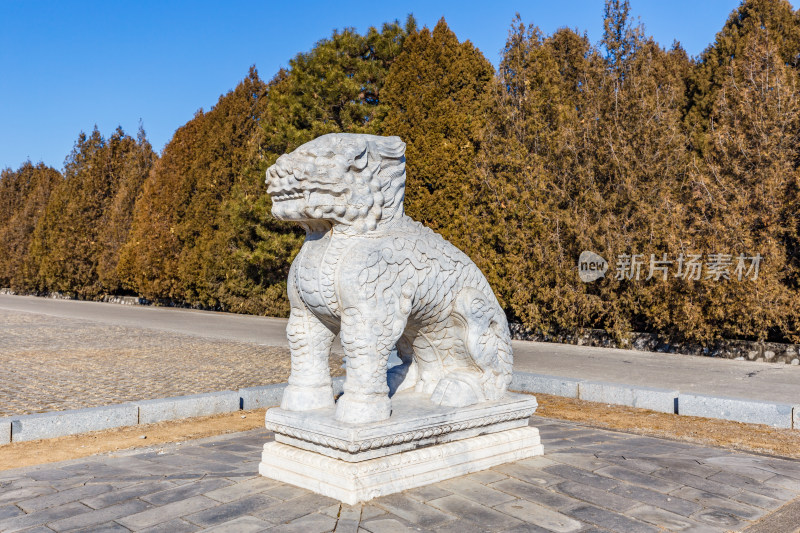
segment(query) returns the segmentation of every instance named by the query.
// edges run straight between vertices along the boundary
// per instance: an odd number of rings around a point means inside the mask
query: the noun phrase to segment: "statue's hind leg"
[[[452,323],[452,332],[460,341],[461,350],[456,350],[464,356],[458,360],[459,366],[448,368],[447,374],[440,380],[430,398],[434,404],[459,407],[470,405],[482,401],[499,399],[505,392],[510,381],[513,356],[504,316],[495,299],[474,288],[467,287],[460,290],[454,302],[450,319]]]

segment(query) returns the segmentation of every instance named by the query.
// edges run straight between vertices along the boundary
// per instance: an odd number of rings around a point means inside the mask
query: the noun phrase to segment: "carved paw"
[[[475,404],[484,399],[473,379],[448,376],[441,379],[434,390],[431,396],[431,402],[437,405],[452,407],[463,407]]]
[[[336,411],[335,416],[336,420],[346,423],[355,424],[362,424],[381,421],[389,418],[391,413],[391,401],[388,396],[380,395],[359,395],[347,392],[336,402]]]
[[[281,409],[292,411],[304,411],[332,407],[334,403],[333,390],[331,385],[327,385],[319,387],[308,387],[293,385],[289,384],[284,391],[281,404]]]

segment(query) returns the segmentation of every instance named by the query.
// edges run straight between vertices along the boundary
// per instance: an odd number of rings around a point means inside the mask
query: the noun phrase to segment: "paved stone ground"
[[[285,382],[289,374],[288,348],[187,335],[161,330],[119,326],[84,320],[10,311],[0,309],[0,417],[112,404],[130,401],[192,394]],[[341,358],[331,358],[334,374],[342,375]]]
[[[328,498],[256,475],[262,444],[271,436],[264,429],[158,448],[0,472],[0,532],[124,531],[171,532],[207,531],[244,533],[266,530],[286,532],[382,532],[427,531],[468,533],[480,531],[635,532],[675,531],[714,532],[741,530],[800,494],[800,462],[627,434],[533,417],[532,422],[542,433],[546,455],[389,496],[350,508]]]

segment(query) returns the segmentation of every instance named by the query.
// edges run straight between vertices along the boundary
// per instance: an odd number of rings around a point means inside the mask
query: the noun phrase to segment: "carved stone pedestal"
[[[528,426],[528,419],[538,406],[534,397],[509,393],[501,400],[463,408],[437,407],[431,404],[427,396],[410,392],[396,394],[392,400],[393,411],[390,420],[372,424],[356,425],[343,424],[333,419],[334,409],[299,412],[284,411],[276,407],[267,411],[266,427],[275,432],[275,441],[265,444],[259,471],[264,476],[301,487],[351,504],[478,471],[500,464],[543,454],[538,430]]]

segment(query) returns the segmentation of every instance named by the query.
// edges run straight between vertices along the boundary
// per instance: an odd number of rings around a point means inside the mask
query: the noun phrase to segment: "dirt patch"
[[[602,404],[543,394],[535,394],[540,405],[535,415],[544,417],[578,422],[593,426],[694,443],[800,459],[800,430],[778,429],[763,425],[748,424],[730,421],[661,413],[624,406]]]
[[[578,422],[592,426],[700,444],[800,459],[800,431],[771,428],[767,426],[660,413],[628,407],[602,404],[542,394],[535,394],[540,404],[536,414],[543,417]],[[16,443],[0,446],[0,471],[21,467],[79,458],[97,454],[145,447],[255,429],[263,427],[265,408],[206,417],[121,428],[53,439]]]

